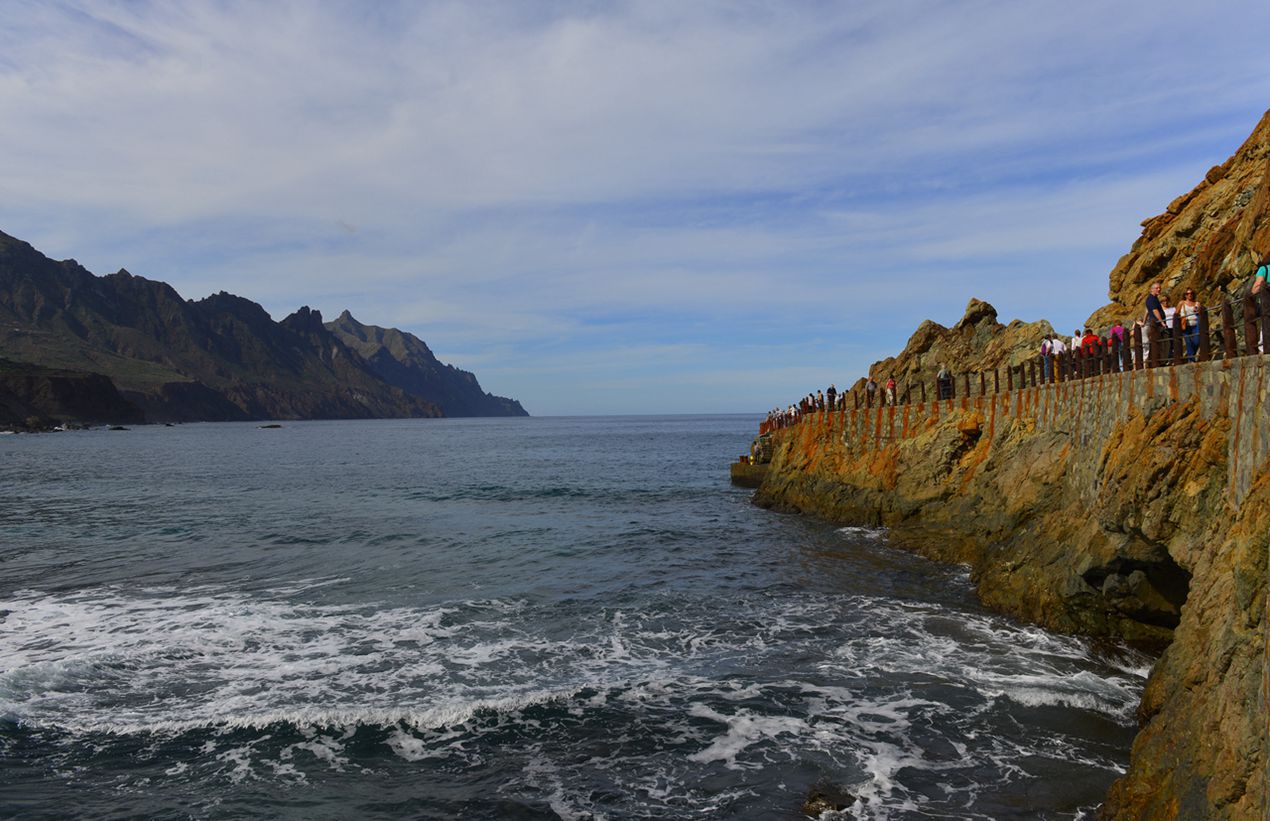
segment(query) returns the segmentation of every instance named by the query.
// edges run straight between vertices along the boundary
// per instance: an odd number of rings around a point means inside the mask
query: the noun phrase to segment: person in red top
[[[1086,329],[1082,339],[1082,348],[1085,355],[1090,356],[1096,354],[1096,347],[1100,341],[1099,337],[1095,334],[1090,329]]]

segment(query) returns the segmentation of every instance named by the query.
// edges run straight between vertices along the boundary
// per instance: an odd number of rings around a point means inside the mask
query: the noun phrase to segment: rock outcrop
[[[1186,288],[1194,288],[1201,303],[1214,304],[1231,295],[1244,293],[1260,256],[1270,249],[1270,110],[1237,152],[1223,163],[1213,167],[1192,191],[1174,199],[1162,213],[1144,221],[1142,234],[1110,273],[1108,295],[1112,302],[1094,312],[1088,320],[1089,327],[1104,328],[1114,319],[1141,318],[1150,284],[1158,279],[1176,302]]]
[[[134,424],[144,421],[144,412],[120,394],[109,379],[99,374],[48,368],[0,359],[0,424],[10,429],[31,430],[48,429],[58,424]]]
[[[921,323],[899,355],[874,363],[869,369],[869,376],[880,385],[894,376],[900,394],[915,399],[919,394],[914,386],[932,383],[943,365],[960,371],[985,371],[1018,365],[1034,357],[1045,337],[1053,334],[1054,330],[1048,321],[1025,323],[1016,319],[1005,325],[999,323],[996,308],[982,300],[971,298],[962,319],[950,328],[928,320]],[[859,390],[867,379],[862,377],[851,389]]]

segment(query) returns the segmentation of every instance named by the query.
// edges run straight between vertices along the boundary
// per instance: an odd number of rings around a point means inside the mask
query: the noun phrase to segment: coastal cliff
[[[1270,368],[1266,356],[1244,359],[1107,375],[1086,380],[916,405],[814,414],[773,435],[772,459],[755,499],[762,506],[811,513],[844,523],[886,526],[892,543],[944,561],[967,562],[981,599],[995,609],[1065,632],[1125,639],[1164,651],[1151,676],[1139,713],[1142,724],[1129,772],[1114,788],[1103,811],[1109,817],[1258,818],[1267,792],[1263,693],[1267,550],[1270,533],[1270,418],[1265,414]]]
[[[897,378],[899,407],[864,407],[858,393],[833,412],[813,412],[764,436],[761,449],[768,458],[754,502],[772,509],[815,514],[844,524],[886,526],[892,544],[941,560],[967,563],[981,600],[996,610],[1068,633],[1128,641],[1158,651],[1138,712],[1140,727],[1127,773],[1113,785],[1101,810],[1103,818],[1263,819],[1270,816],[1267,683],[1269,661],[1267,584],[1270,520],[1270,356],[1257,353],[1211,361],[1121,372],[1119,366],[1088,378],[1044,383],[1031,373],[1007,369],[1034,356],[1047,323],[1000,325],[991,306],[972,299],[964,318],[951,329],[924,322],[901,354],[869,368],[873,379]],[[1109,305],[1092,312],[1090,328],[1135,315],[1151,281],[1163,280],[1167,291],[1193,286],[1206,306],[1245,292],[1256,256],[1270,249],[1270,119],[1269,112],[1239,151],[1160,215],[1144,222],[1142,236],[1110,274]],[[935,402],[932,374],[945,363],[957,372],[956,399]]]

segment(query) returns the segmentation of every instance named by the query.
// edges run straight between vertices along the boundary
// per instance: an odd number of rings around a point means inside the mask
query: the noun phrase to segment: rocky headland
[[[0,373],[0,424],[20,429],[37,429],[60,423],[223,421],[245,420],[527,415],[517,401],[484,393],[473,374],[438,362],[422,340],[401,331],[360,325],[347,313],[327,324],[318,312],[305,306],[276,323],[258,303],[222,291],[200,300],[185,300],[167,283],[133,275],[125,270],[98,278],[73,260],[53,261],[22,240],[0,233],[0,355],[10,363]]]
[[[1044,384],[1000,379],[1001,369],[1033,359],[1048,323],[1002,325],[991,306],[972,299],[962,320],[951,328],[923,322],[900,355],[873,365],[869,374],[879,382],[894,374],[905,404],[866,408],[853,397],[834,413],[816,412],[769,434],[753,450],[766,458],[755,502],[778,510],[812,513],[841,523],[887,526],[893,544],[942,560],[968,563],[979,595],[990,607],[1059,631],[1127,641],[1158,651],[1138,713],[1140,724],[1128,771],[1112,788],[1101,811],[1105,818],[1262,819],[1268,817],[1267,580],[1270,528],[1270,356],[1261,353]],[[1256,254],[1270,249],[1270,112],[1239,151],[1159,216],[1143,222],[1143,235],[1110,274],[1110,303],[1091,314],[1093,328],[1137,315],[1149,283],[1162,278],[1168,291],[1193,286],[1207,305],[1245,292]],[[958,398],[936,402],[933,376],[943,364],[958,373]]]

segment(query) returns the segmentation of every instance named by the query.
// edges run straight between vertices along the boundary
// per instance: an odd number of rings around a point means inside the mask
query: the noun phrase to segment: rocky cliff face
[[[1114,318],[1141,317],[1150,283],[1162,280],[1165,290],[1177,301],[1186,288],[1194,288],[1201,302],[1211,305],[1232,294],[1241,294],[1246,288],[1260,256],[1270,249],[1270,110],[1243,145],[1225,162],[1212,168],[1192,191],[1176,198],[1163,213],[1143,221],[1143,233],[1110,273],[1108,295],[1112,302],[1092,313],[1088,324],[1098,328],[1107,327]]]
[[[438,404],[447,417],[478,416],[528,416],[518,401],[484,392],[474,374],[439,362],[422,339],[394,328],[384,328],[360,323],[346,310],[334,321],[326,324],[326,328],[348,347],[361,355],[380,378],[416,396],[425,397]]]
[[[47,429],[64,422],[83,424],[103,423],[112,424],[132,424],[144,421],[144,412],[120,394],[108,378],[99,374],[47,368],[0,359],[0,424],[8,429],[31,430]]]

